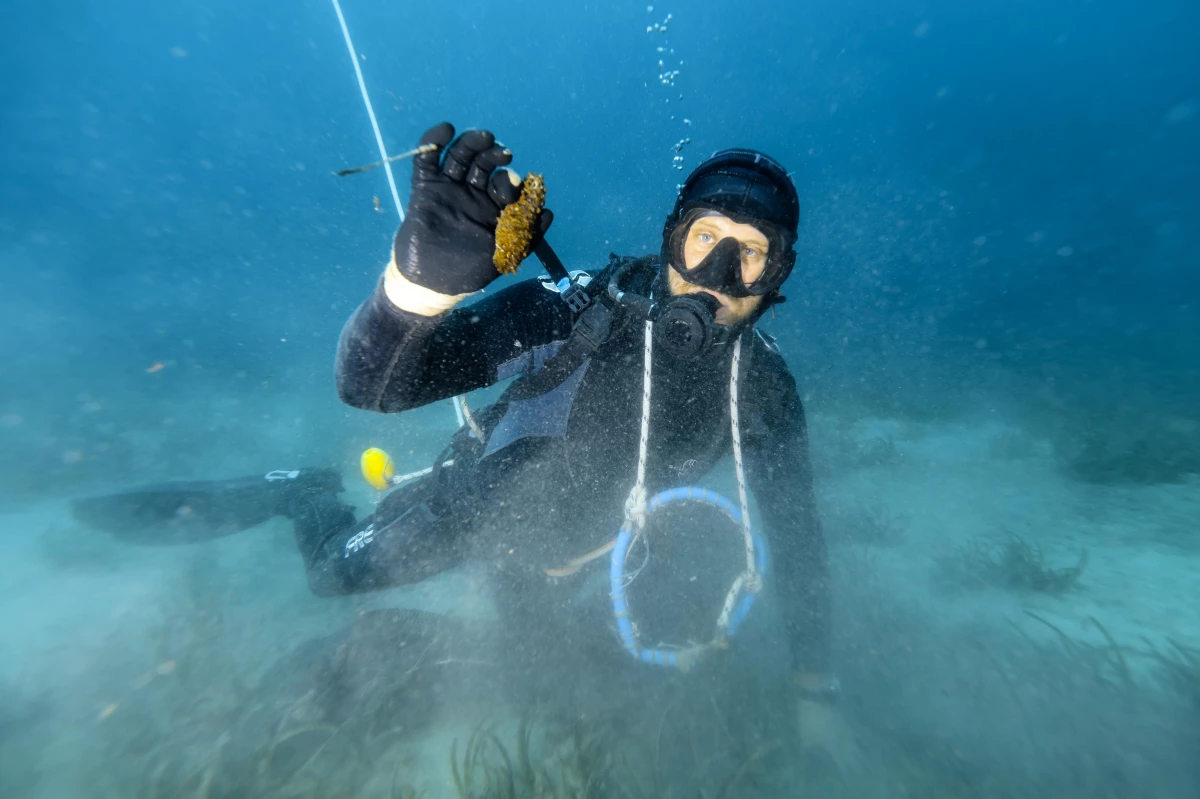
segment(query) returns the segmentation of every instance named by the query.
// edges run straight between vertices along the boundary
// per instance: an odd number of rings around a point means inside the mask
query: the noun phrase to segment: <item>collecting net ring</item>
[[[746,546],[753,551],[746,570],[739,574],[729,589],[718,620],[716,634],[710,642],[696,646],[648,648],[642,646],[630,612],[626,589],[631,579],[627,574],[626,563],[636,537],[634,521],[628,519],[620,530],[610,557],[610,593],[619,636],[623,647],[634,658],[644,663],[678,668],[685,671],[696,665],[700,657],[709,650],[724,648],[747,617],[761,588],[762,577],[767,571],[767,553],[764,540],[743,521],[742,511],[730,500],[708,489],[690,486],[670,489],[658,493],[646,503],[646,516],[673,503],[697,502],[709,505],[719,510],[736,525],[740,534],[747,537]]]

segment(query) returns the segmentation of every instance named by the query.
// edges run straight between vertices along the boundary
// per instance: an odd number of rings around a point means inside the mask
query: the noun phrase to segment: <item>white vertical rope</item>
[[[365,106],[369,117],[388,182],[393,202],[402,223],[405,219],[405,212],[399,196],[391,164],[377,119],[364,80],[357,51],[353,43],[339,0],[331,0],[340,25]],[[456,397],[452,399],[457,422],[459,428],[470,421],[469,413],[464,415],[465,397]],[[476,425],[471,423],[472,430],[482,441],[482,434]]]
[[[645,325],[644,344],[643,394],[638,464],[636,482],[626,501],[625,510],[627,519],[635,523],[635,537],[640,536],[645,525],[647,499],[645,485],[645,477],[648,449],[652,376],[652,359],[653,323],[647,319]]]
[[[460,395],[455,398],[455,405],[459,418],[459,426],[462,427],[464,423],[469,426],[472,433],[480,442],[484,441],[484,437],[481,429],[475,420],[471,412],[465,395]]]
[[[746,568],[734,581],[727,593],[717,621],[719,634],[708,646],[723,647],[728,643],[729,627],[742,592],[756,593],[761,590],[761,577],[757,568],[741,445],[738,394],[742,338],[740,334],[735,341],[731,361],[730,384],[730,416],[732,444],[741,513],[741,525],[746,557]],[[634,542],[641,540],[646,547],[646,557],[649,558],[649,542],[645,535],[648,497],[646,496],[645,479],[648,448],[652,375],[652,323],[647,321],[645,327],[642,412],[636,485],[631,489],[625,505],[626,520],[634,525],[632,540],[625,552],[629,552]],[[588,560],[608,550],[602,548],[570,564],[571,573]],[[644,561],[637,571],[624,579],[627,586],[645,565]]]
[[[648,447],[650,412],[651,408],[652,360],[653,323],[647,320],[644,330],[644,356],[642,416],[640,432],[639,457],[637,472],[637,485],[644,492],[646,463],[648,455]]]
[[[738,394],[742,338],[739,334],[734,344],[730,376],[730,412],[732,445],[741,514],[741,519],[746,558],[746,570],[735,587],[739,591],[743,582],[749,590],[757,590],[758,580],[745,474],[742,453],[740,430]],[[635,523],[635,534],[639,537],[646,523],[646,507],[648,500],[645,487],[645,478],[648,449],[652,376],[652,322],[647,321],[645,326],[642,411],[638,461],[636,482],[627,499],[625,509],[627,518]],[[736,596],[736,590],[731,593],[731,599]]]
[[[381,132],[365,83],[361,69],[358,56],[340,5],[339,0],[331,0],[339,21],[361,92],[363,100],[367,110],[387,177],[392,197],[401,221],[405,220],[405,214],[399,196],[391,165],[387,160],[388,156]]]
[[[730,381],[730,407],[732,443],[742,520],[742,524],[747,562],[747,578],[751,583],[751,589],[756,590],[754,583],[756,576],[754,543],[752,536],[746,483],[743,464],[740,435],[738,392],[740,357],[743,337],[739,335],[734,345]]]

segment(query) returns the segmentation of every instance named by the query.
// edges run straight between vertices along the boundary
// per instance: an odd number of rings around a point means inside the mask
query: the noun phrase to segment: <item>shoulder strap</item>
[[[545,394],[565,381],[588,358],[595,352],[608,336],[612,326],[613,310],[603,301],[593,301],[577,320],[569,336],[557,353],[550,357],[539,371],[519,378],[504,392],[503,401],[507,402],[525,400]]]
[[[545,394],[559,385],[577,370],[579,366],[597,350],[610,334],[615,313],[605,292],[611,270],[628,260],[610,253],[610,264],[587,284],[586,290],[590,298],[584,310],[577,315],[572,331],[560,349],[535,373],[523,376],[512,383],[502,396],[502,401],[508,402],[525,400]]]
[[[652,264],[653,256],[643,257],[619,256],[611,252],[609,264],[586,287],[591,300],[576,319],[571,333],[560,349],[535,373],[519,378],[506,390],[502,398],[505,402],[525,400],[544,394],[558,386],[577,370],[608,339],[613,327],[617,311],[607,293],[609,279],[615,269],[631,264]]]

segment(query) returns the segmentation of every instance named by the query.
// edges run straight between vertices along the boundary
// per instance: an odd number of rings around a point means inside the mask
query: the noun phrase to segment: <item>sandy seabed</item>
[[[319,599],[309,593],[286,519],[203,544],[158,548],[131,547],[75,524],[63,499],[41,500],[1,516],[0,611],[6,620],[0,647],[0,793],[6,796],[384,796],[1195,796],[1200,776],[1200,477],[1158,485],[1100,485],[1071,478],[1048,442],[1004,420],[929,422],[817,415],[810,420],[819,496],[835,580],[837,657],[845,691],[843,705],[867,764],[849,775],[796,747],[776,700],[770,713],[727,697],[697,702],[686,681],[713,679],[697,673],[664,681],[648,727],[572,707],[530,708],[514,698],[465,689],[489,668],[458,651],[398,655],[393,669],[377,651],[369,665],[336,660],[363,637],[385,646],[371,626],[397,608],[449,613],[484,626],[495,621],[486,593],[468,568],[413,586],[353,598]],[[348,473],[349,499],[366,512],[374,494]],[[754,695],[768,708],[783,689],[766,675]],[[348,686],[326,681],[334,661]],[[264,459],[262,470],[292,465]]]

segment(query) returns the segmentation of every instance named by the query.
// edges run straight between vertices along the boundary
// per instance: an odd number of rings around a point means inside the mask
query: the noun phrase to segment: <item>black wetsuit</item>
[[[618,311],[608,339],[557,387],[534,398],[512,401],[516,380],[497,403],[475,412],[484,440],[461,428],[443,457],[456,463],[388,495],[371,518],[354,523],[347,507],[317,497],[293,514],[313,589],[324,594],[348,593],[417,581],[471,558],[492,566],[501,613],[524,640],[542,638],[557,647],[592,647],[609,611],[606,592],[582,593],[584,576],[552,581],[542,570],[598,548],[616,534],[636,472],[643,383],[643,325]],[[571,334],[574,315],[557,294],[534,279],[509,286],[476,303],[430,318],[394,308],[380,285],[347,322],[338,347],[337,382],[342,400],[355,407],[387,413],[403,411],[538,371]],[[793,379],[782,357],[766,339],[752,332],[744,337],[739,408],[747,479],[763,518],[771,551],[770,589],[782,607],[795,668],[811,672],[828,671],[828,593],[826,552],[815,509],[805,418]],[[702,362],[684,361],[654,351],[647,492],[696,483],[731,449],[728,388],[732,348],[727,346]],[[629,288],[648,295],[658,272],[655,260],[643,258],[630,271]],[[625,658],[614,638],[602,635],[606,650]],[[607,280],[607,269],[593,281],[592,293]]]

